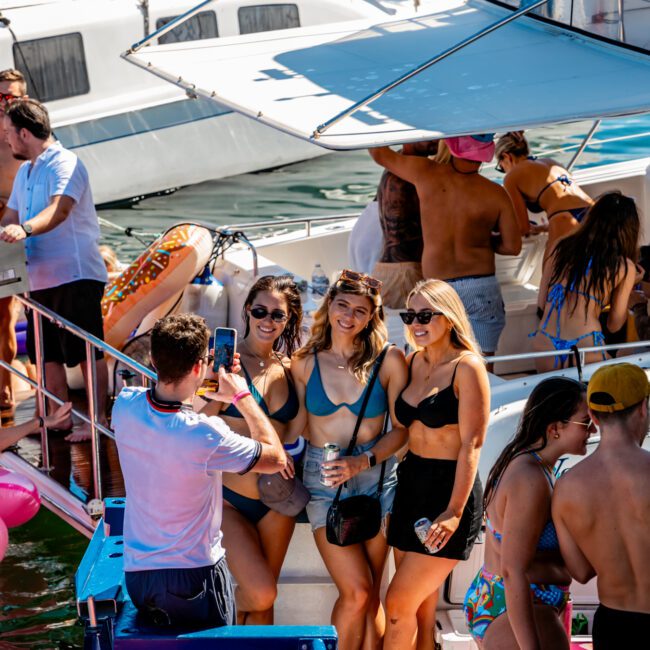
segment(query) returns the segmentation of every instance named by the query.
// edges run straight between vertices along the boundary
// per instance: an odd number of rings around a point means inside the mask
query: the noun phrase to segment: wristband
[[[235,406],[237,402],[241,399],[250,395],[252,393],[248,390],[243,390],[234,395],[234,396],[231,402],[232,405]]]
[[[368,457],[369,463],[369,469],[370,469],[376,466],[377,460],[375,454],[371,451],[368,450],[363,453]]]
[[[42,429],[43,429],[45,425],[44,418],[41,416],[37,416],[37,417],[39,424],[39,428]]]

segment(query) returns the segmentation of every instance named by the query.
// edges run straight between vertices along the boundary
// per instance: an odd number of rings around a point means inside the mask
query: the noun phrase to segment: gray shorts
[[[326,487],[320,481],[320,467],[323,460],[323,449],[308,444],[304,460],[303,479],[304,484],[311,494],[311,499],[306,507],[307,515],[313,531],[326,525],[327,512],[335,497],[338,487]],[[341,499],[358,495],[374,496],[377,492],[381,469],[380,462],[375,467],[360,473],[349,480],[344,486],[341,492]],[[382,493],[380,498],[383,518],[391,512],[397,481],[396,471],[397,465],[397,458],[393,456],[386,461],[386,467]],[[377,443],[376,439],[358,446],[353,451],[352,455],[357,456],[372,448]]]
[[[476,339],[483,352],[496,352],[500,335],[505,326],[505,309],[499,283],[495,275],[487,276],[472,276],[444,280],[455,289],[464,305]]]

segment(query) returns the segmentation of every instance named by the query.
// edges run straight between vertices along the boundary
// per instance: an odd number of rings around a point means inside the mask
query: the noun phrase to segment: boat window
[[[192,41],[219,37],[216,15],[214,11],[204,11],[199,13],[185,21],[170,31],[158,38],[158,43],[163,44],[187,41]],[[171,16],[158,19],[156,23],[156,29],[160,29],[178,16]]]
[[[13,43],[14,66],[25,74],[27,81],[27,89],[30,96],[44,102],[86,94],[90,91],[90,87],[87,70],[82,36],[79,32]]]
[[[650,51],[650,0],[550,0],[546,4],[536,9],[532,13],[562,24],[577,28],[592,34],[635,46]],[[516,8],[531,4],[533,0],[494,0]]]
[[[293,4],[275,4],[271,5],[264,5],[241,7],[238,10],[238,15],[240,34],[246,34],[291,28],[300,27],[299,13],[297,5]]]

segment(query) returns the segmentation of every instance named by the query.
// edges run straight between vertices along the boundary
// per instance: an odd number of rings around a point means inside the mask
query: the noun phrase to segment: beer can
[[[425,517],[417,520],[414,525],[414,530],[420,542],[424,545],[430,528],[432,524],[432,521]],[[427,552],[431,552],[426,546]]]
[[[326,443],[323,448],[323,462],[325,462],[338,459],[340,455],[340,448],[337,444],[333,443]],[[323,475],[322,464],[321,469],[320,480],[321,484],[327,487],[331,487],[333,483],[332,479],[327,478]]]

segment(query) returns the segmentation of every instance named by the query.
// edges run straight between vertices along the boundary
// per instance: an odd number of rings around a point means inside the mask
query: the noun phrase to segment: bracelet
[[[231,402],[231,403],[234,407],[239,400],[251,395],[251,392],[248,390],[243,390],[234,395],[234,396]]]
[[[41,416],[36,416],[38,420],[39,424],[39,428],[42,429],[44,428],[45,424],[44,418]]]

